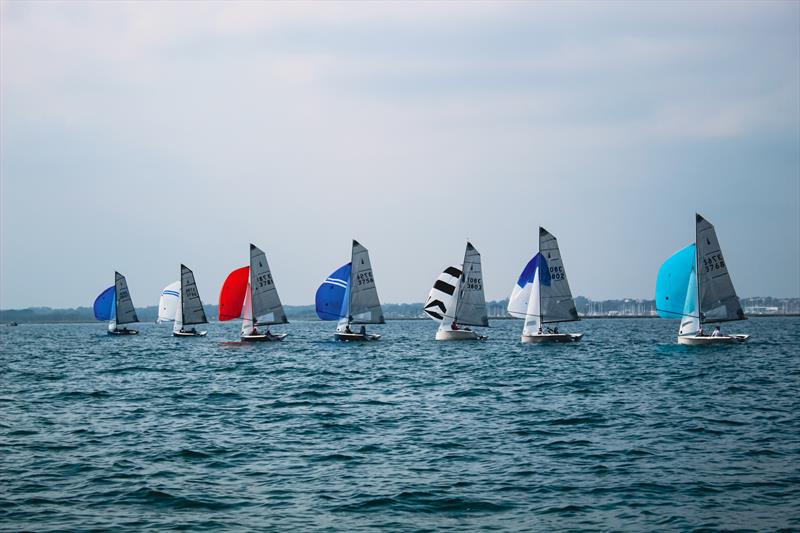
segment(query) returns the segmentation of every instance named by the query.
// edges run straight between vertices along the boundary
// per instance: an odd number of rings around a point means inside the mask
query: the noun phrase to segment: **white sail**
[[[250,284],[248,283],[245,294],[245,298],[243,306],[243,317],[241,335],[249,335],[253,333],[254,329],[254,325],[252,307],[252,301]]]
[[[288,323],[274,283],[265,253],[251,243],[250,248],[250,281],[252,304],[252,313],[256,320],[256,325],[267,325]]]
[[[527,307],[524,314],[525,320],[523,330],[523,335],[532,335],[537,333],[541,327],[541,294],[540,271],[538,267],[535,271],[532,283],[530,283],[530,294],[527,303]]]
[[[696,242],[698,277],[699,309],[701,322],[716,322],[741,320],[745,318],[739,299],[736,293],[718,242],[714,226],[697,213],[696,218]]]
[[[539,250],[546,262],[547,272],[540,272],[541,303],[540,301],[542,322],[548,323],[580,320],[572,297],[556,237],[540,226],[539,231]]]
[[[448,266],[437,278],[428,296],[424,306],[424,311],[428,317],[438,322],[442,322],[445,317],[449,315],[452,319],[453,311],[453,302],[462,272],[461,268],[456,266]]]
[[[190,325],[203,324],[208,322],[204,311],[203,305],[198,292],[193,272],[185,265],[181,265],[181,290],[180,303],[182,322],[183,325]]]
[[[183,319],[182,306],[180,300],[179,303],[176,307],[174,318],[173,327],[173,332],[178,333],[182,331],[183,327]]]
[[[349,304],[348,315],[350,323],[361,324],[381,324],[385,322],[376,287],[369,257],[368,250],[357,241],[353,240],[352,249],[351,274],[349,286]]]
[[[489,327],[484,293],[480,254],[469,241],[466,246],[462,272],[455,304],[454,320],[457,324]]]
[[[700,322],[698,300],[698,280],[696,274],[696,267],[694,264],[690,273],[686,296],[684,304],[683,313],[679,330],[679,336],[689,336],[696,335],[700,328]]]
[[[130,296],[127,284],[125,277],[118,272],[115,272],[115,310],[116,308],[115,319],[116,325],[120,325],[138,322],[138,318]]]
[[[161,293],[159,302],[158,311],[157,323],[161,323],[170,321],[174,321],[177,307],[180,297],[180,279],[164,287]]]

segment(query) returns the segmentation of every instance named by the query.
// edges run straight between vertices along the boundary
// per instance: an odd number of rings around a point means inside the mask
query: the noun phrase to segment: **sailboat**
[[[423,310],[430,318],[441,323],[435,335],[436,340],[481,340],[487,338],[467,328],[462,329],[458,326],[489,326],[484,294],[480,254],[468,241],[462,266],[449,266],[438,277],[429,294]]]
[[[368,341],[381,339],[379,334],[367,334],[365,324],[385,324],[384,317],[377,292],[368,252],[366,248],[355,240],[352,240],[351,261],[335,271],[321,284],[316,293],[316,311],[319,318],[326,321],[338,320],[335,339],[345,341]],[[359,332],[353,332],[349,327],[355,324],[362,325]]]
[[[129,329],[124,325],[139,322],[135,309],[132,302],[125,277],[120,272],[115,272],[115,284],[99,294],[93,305],[94,315],[97,320],[109,320],[108,335],[132,335],[139,334],[138,330]],[[124,327],[119,328],[120,324]]]
[[[656,311],[661,318],[681,318],[678,337],[679,344],[696,345],[745,342],[750,336],[742,334],[726,335],[717,334],[711,335],[703,331],[702,324],[742,320],[746,319],[726,265],[713,225],[700,215],[696,213],[696,237],[695,242],[680,250],[668,258],[659,269],[656,286]]]
[[[509,300],[508,311],[512,316],[525,319],[523,331],[521,339],[523,343],[570,342],[579,342],[584,334],[559,333],[557,327],[542,326],[547,324],[580,320],[571,294],[556,237],[540,226],[539,231],[539,251],[526,265],[513,289]]]
[[[250,265],[235,270],[230,273],[223,284],[219,298],[219,321],[226,321],[242,317],[241,340],[246,342],[269,341],[282,341],[288,334],[273,334],[268,329],[270,325],[289,323],[277,292],[265,254],[262,250],[250,243]],[[258,331],[259,325],[268,327],[263,333]]]
[[[193,273],[187,266],[181,264],[181,277],[179,281],[174,282],[163,289],[161,295],[159,303],[159,312],[157,322],[173,321],[173,336],[180,337],[194,337],[205,336],[208,331],[198,331],[193,327],[189,330],[184,327],[208,323],[198,291]]]

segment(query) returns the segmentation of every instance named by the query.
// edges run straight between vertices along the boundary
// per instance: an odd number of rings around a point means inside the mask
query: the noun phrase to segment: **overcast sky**
[[[506,298],[526,261],[536,252],[539,224],[558,237],[573,294],[594,298],[653,298],[656,271],[665,257],[693,240],[696,210],[715,224],[739,296],[800,296],[800,2],[455,3],[5,2],[0,13],[0,308],[90,306],[98,292],[112,284],[115,268],[127,276],[136,305],[156,304],[161,288],[178,277],[181,261],[194,270],[203,301],[214,304],[226,273],[247,263],[249,241],[265,249],[284,304],[312,304],[317,284],[349,258],[352,237],[368,246],[382,302],[422,302],[442,268],[461,261],[467,238],[482,252],[487,299]]]

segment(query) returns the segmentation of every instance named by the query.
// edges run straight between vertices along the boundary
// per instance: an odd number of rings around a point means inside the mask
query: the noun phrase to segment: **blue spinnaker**
[[[344,317],[346,312],[345,305],[346,305],[345,298],[350,279],[351,269],[351,263],[347,263],[334,272],[321,284],[316,293],[315,301],[317,314],[320,319],[329,321],[338,320]]]
[[[115,299],[115,286],[111,286],[102,292],[96,299],[93,305],[94,315],[97,320],[110,320],[112,316],[113,306]]]
[[[659,269],[656,285],[656,311],[661,318],[682,318],[685,313],[685,304],[692,270],[695,264],[695,244],[691,244],[675,253],[666,260]]]
[[[524,268],[518,280],[517,284],[521,289],[527,284],[533,282],[537,268],[539,269],[539,280],[542,285],[549,286],[551,281],[550,275],[546,260],[541,253],[537,253]]]

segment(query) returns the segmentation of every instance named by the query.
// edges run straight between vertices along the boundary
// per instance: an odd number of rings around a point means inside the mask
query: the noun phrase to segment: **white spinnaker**
[[[531,296],[532,282],[527,282],[522,286],[519,285],[519,279],[515,284],[512,290],[507,308],[509,314],[517,318],[526,318],[529,305],[529,300]],[[536,255],[526,265],[520,277],[520,281],[525,275],[525,273],[531,265],[532,262],[536,260]]]
[[[274,283],[265,253],[251,243],[250,248],[250,281],[252,304],[252,311],[258,325],[284,324],[288,322],[286,317]]]
[[[180,279],[174,282],[169,284],[162,290],[159,302],[157,323],[161,323],[175,320],[176,310],[178,306],[180,294]]]
[[[484,293],[480,254],[471,243],[467,243],[465,253],[463,267],[455,303],[454,320],[457,324],[489,327]]]
[[[363,324],[381,324],[385,322],[375,283],[368,251],[364,246],[354,240],[352,247],[351,275],[349,284],[350,294],[348,314],[351,318],[350,323]]]
[[[447,315],[450,315],[452,320],[453,308],[453,302],[462,272],[461,268],[457,266],[449,266],[439,275],[430,291],[424,306],[424,312],[430,318],[438,322],[442,322]]]
[[[531,284],[530,295],[527,302],[528,306],[525,312],[525,321],[523,331],[523,335],[532,335],[537,333],[541,327],[541,298],[540,269],[537,268],[534,275],[534,278]]]
[[[243,335],[249,335],[253,333],[254,328],[252,304],[251,290],[249,281],[246,290],[244,303],[243,306],[243,317],[241,333]]]

